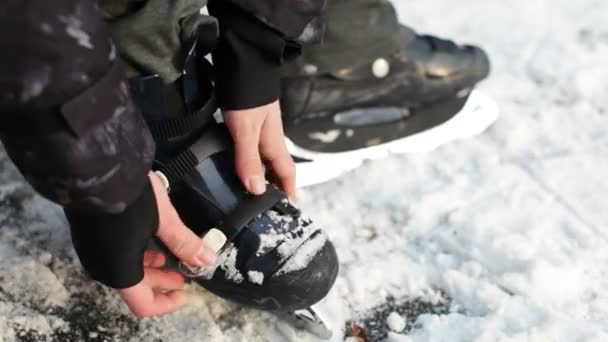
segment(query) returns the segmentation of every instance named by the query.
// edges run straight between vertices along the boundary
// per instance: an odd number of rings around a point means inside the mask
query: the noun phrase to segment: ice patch
[[[91,38],[82,28],[82,22],[78,18],[69,16],[71,17],[60,16],[60,21],[66,24],[66,33],[77,41],[79,45],[85,48],[93,50],[94,48],[91,42]]]
[[[293,222],[293,218],[290,216],[281,215],[274,211],[269,211],[267,214],[271,219],[274,223],[281,224],[283,224]]]
[[[50,269],[42,264],[30,259],[18,257],[4,259],[0,266],[0,294],[5,293],[16,299],[26,299],[39,305],[50,306],[59,306],[65,304],[69,297],[67,290]],[[10,276],[10,281],[5,277]],[[36,278],[36,282],[31,280]]]
[[[290,230],[290,225],[294,219],[290,216],[281,215],[273,211],[270,211],[265,214],[270,218],[273,223],[273,228],[269,227],[268,231],[263,234],[260,234],[260,238],[261,242],[257,252],[258,256],[277,247],[281,242],[295,239],[286,233]],[[311,228],[304,227],[304,223],[302,219],[298,217],[298,224],[305,232]]]
[[[236,263],[238,251],[232,244],[227,248],[226,248],[222,254],[219,255],[221,259],[219,263],[219,267],[225,272],[227,279],[232,281],[235,283],[241,283],[244,279],[243,275],[240,272],[236,267]]]
[[[294,254],[290,257],[285,265],[277,273],[277,275],[285,274],[301,270],[307,267],[312,260],[325,245],[327,242],[327,236],[322,232],[320,232],[311,239],[306,241],[304,244],[299,246]],[[283,249],[284,244],[279,247],[279,253],[283,255],[283,253],[288,251],[288,249]],[[293,252],[293,249],[288,252]]]
[[[256,254],[259,256],[263,254],[266,251],[274,249],[285,236],[279,234],[276,230],[270,229],[265,233],[260,235],[260,245]]]
[[[334,129],[336,130],[330,130],[326,132],[319,132],[311,133],[308,135],[310,139],[317,140],[323,143],[329,144],[334,142],[339,138],[341,134],[340,130]]]
[[[248,278],[250,282],[255,284],[262,285],[264,281],[264,275],[262,272],[254,271],[250,271],[246,274],[248,274]]]

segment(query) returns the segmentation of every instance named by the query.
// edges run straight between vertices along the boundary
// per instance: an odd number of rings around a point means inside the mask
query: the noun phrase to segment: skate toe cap
[[[302,309],[314,305],[325,297],[330,291],[336,280],[339,268],[339,263],[337,254],[333,244],[328,240],[325,241],[321,248],[315,251],[314,255],[309,259],[296,255],[291,259],[287,261],[282,270],[278,272],[276,276],[270,279],[270,282],[276,283],[277,289],[284,294],[285,300],[285,305],[277,310],[288,311],[292,311]],[[290,264],[295,265],[294,269],[290,271]],[[305,262],[305,266],[301,265]]]
[[[212,279],[197,279],[198,283],[208,290],[225,299],[262,310],[273,311],[295,311],[311,306],[321,300],[328,294],[336,280],[339,267],[338,256],[332,243],[319,232],[318,238],[309,240],[298,248],[296,252],[286,258],[280,266],[269,274],[269,272],[256,271],[256,266],[248,271],[240,271],[236,277],[234,272],[223,268],[218,268]],[[262,264],[264,257],[260,257],[256,264]]]
[[[470,69],[468,73],[475,82],[485,79],[489,75],[491,68],[490,58],[486,52],[482,48],[475,46],[470,45],[466,47],[471,57],[472,61],[470,64]]]

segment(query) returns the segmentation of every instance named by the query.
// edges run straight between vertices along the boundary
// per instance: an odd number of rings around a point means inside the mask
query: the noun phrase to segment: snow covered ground
[[[416,320],[418,327],[407,334],[389,333],[389,341],[608,341],[608,209],[608,131],[608,2],[601,0],[515,0],[511,1],[463,0],[397,1],[402,20],[422,31],[482,44],[490,53],[494,68],[493,76],[481,88],[499,102],[503,117],[480,138],[451,144],[429,154],[392,157],[370,163],[335,181],[300,192],[300,204],[325,225],[341,256],[342,270],[334,290],[322,305],[339,329],[349,320],[362,317],[392,296],[398,301],[414,298],[432,303],[450,297],[449,314],[402,318],[393,315],[386,327],[398,331],[403,319]],[[224,302],[193,285],[191,302],[184,310],[163,318],[133,320],[116,294],[84,279],[70,245],[68,231],[58,209],[37,197],[24,185],[4,155],[0,171],[0,337],[1,341],[316,341],[315,337],[295,330],[269,313],[258,312]]]

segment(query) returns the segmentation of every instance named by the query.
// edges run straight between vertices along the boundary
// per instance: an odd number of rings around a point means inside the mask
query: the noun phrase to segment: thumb
[[[150,177],[154,192],[156,197],[159,214],[159,227],[157,236],[172,253],[183,262],[195,266],[206,266],[214,264],[217,258],[217,252],[219,248],[215,248],[209,241],[205,241],[199,237],[182,222],[172,204],[164,187],[156,175],[151,174]]]

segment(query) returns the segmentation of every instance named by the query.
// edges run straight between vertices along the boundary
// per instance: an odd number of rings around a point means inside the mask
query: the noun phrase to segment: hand
[[[184,278],[179,272],[162,269],[167,259],[160,251],[147,251],[144,255],[144,277],[142,281],[133,287],[120,290],[120,294],[134,315],[141,317],[156,316],[170,313],[176,311],[186,303],[186,295],[182,290],[184,286]],[[171,251],[174,255],[187,264],[195,266],[209,266],[216,262],[217,254],[220,246],[212,246],[200,238],[184,225],[171,203],[166,191],[160,181],[154,174],[149,174],[157,202],[159,214],[159,227],[157,236]]]
[[[261,195],[266,191],[266,184],[262,160],[266,161],[271,169],[271,175],[278,184],[290,198],[295,198],[295,165],[286,147],[279,101],[252,109],[224,111],[225,122],[232,135],[235,145],[236,171],[247,190],[252,194]]]

